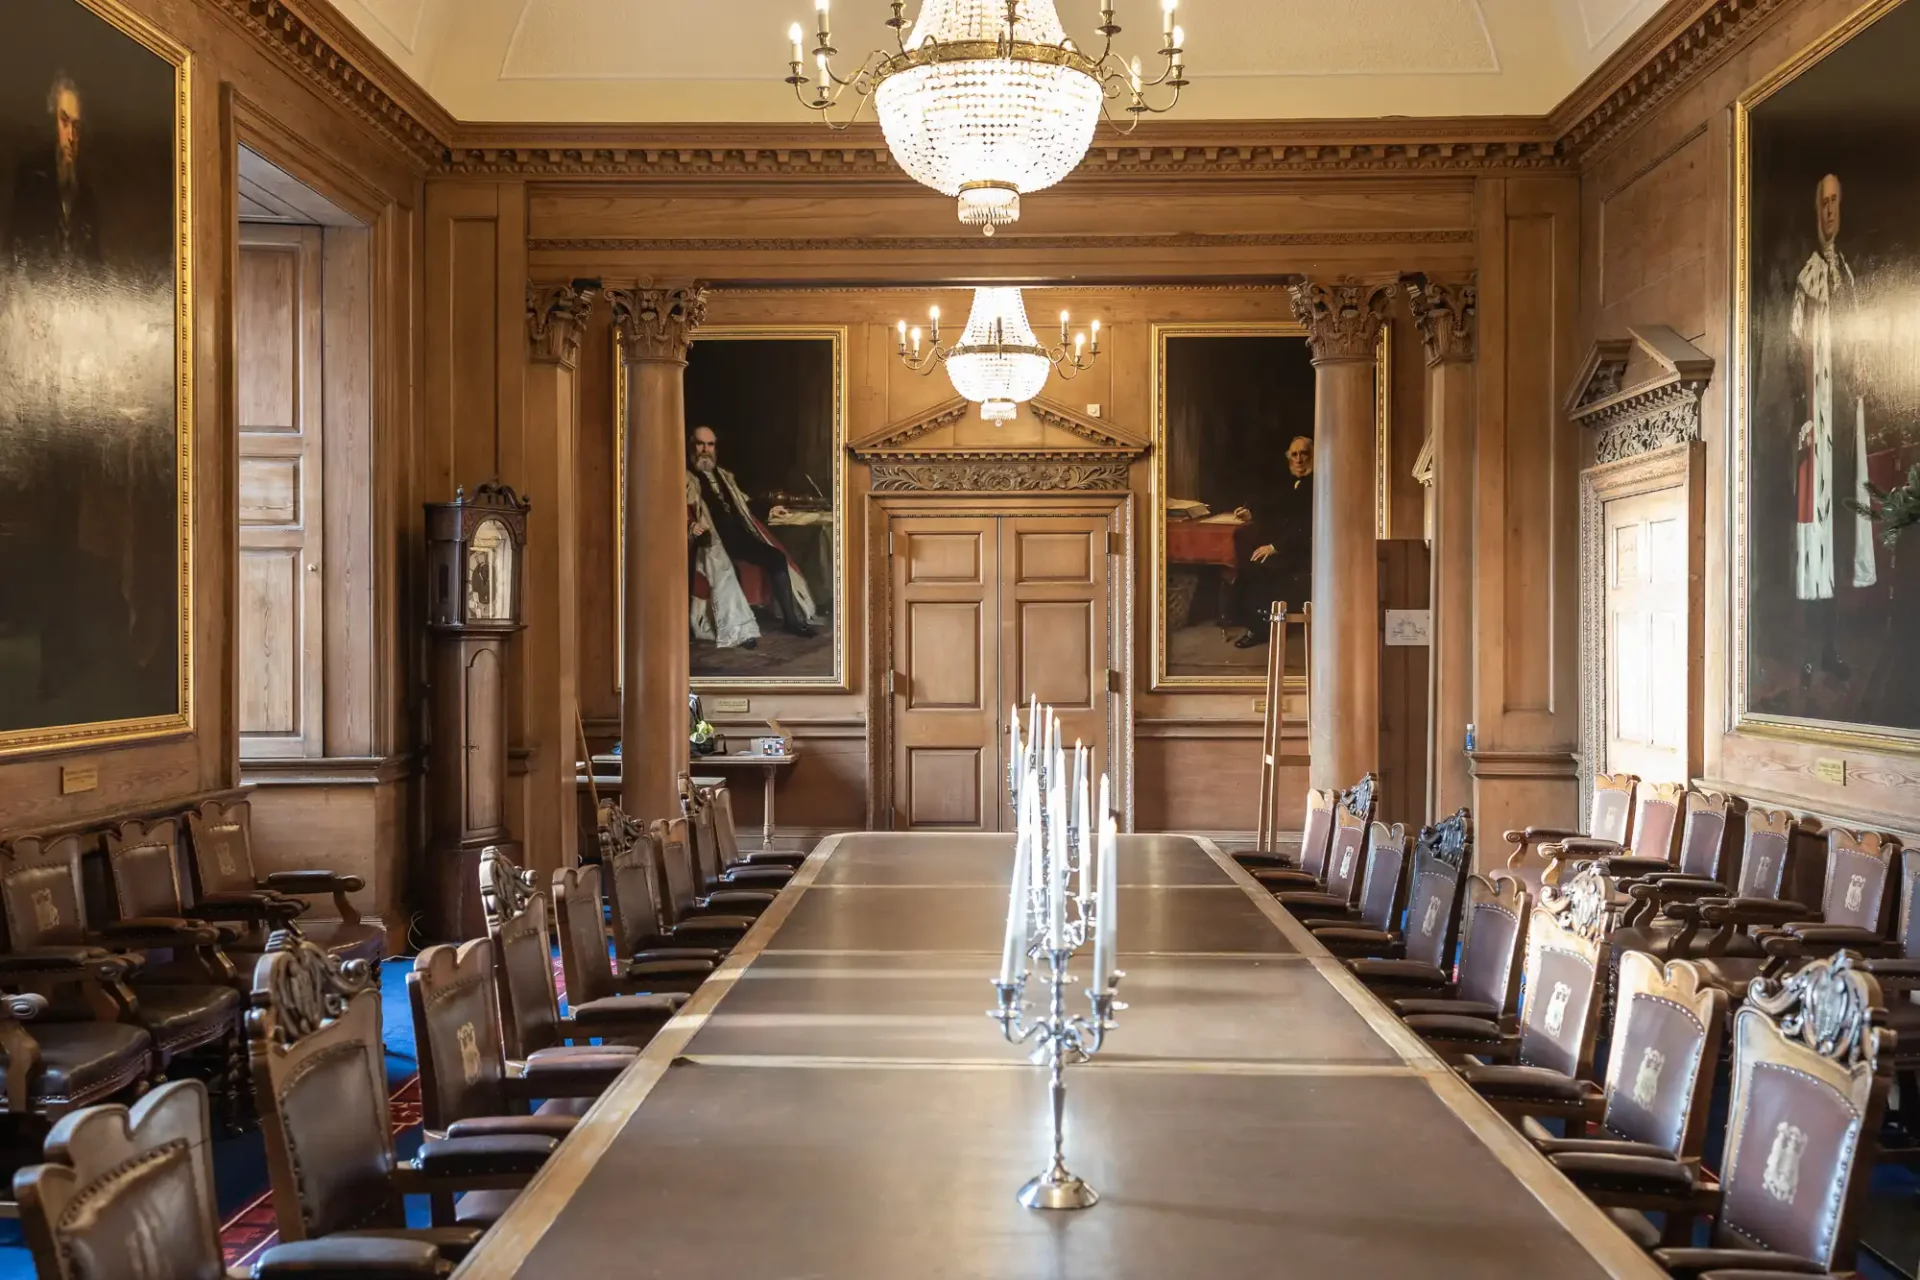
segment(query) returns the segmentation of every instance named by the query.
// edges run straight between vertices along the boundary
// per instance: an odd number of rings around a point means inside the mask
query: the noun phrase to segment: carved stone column
[[[525,383],[526,426],[525,491],[533,502],[523,585],[525,678],[521,692],[527,743],[532,749],[526,783],[525,851],[530,865],[543,876],[575,861],[578,828],[575,780],[579,605],[578,528],[571,514],[577,509],[578,361],[582,331],[597,292],[591,287],[568,284],[529,284],[526,317],[531,360]]]
[[[1301,280],[1289,286],[1295,316],[1306,326],[1316,370],[1314,500],[1310,714],[1310,783],[1321,788],[1349,785],[1379,766],[1379,699],[1377,573],[1374,520],[1375,353],[1379,332],[1394,285],[1343,278],[1328,282]]]
[[[705,290],[690,286],[608,290],[629,388],[625,438],[625,651],[622,658],[622,788],[624,808],[639,819],[670,817],[678,811],[677,778],[688,762],[689,618],[685,442],[684,372],[689,349],[707,308]]]
[[[1473,501],[1476,284],[1471,280],[1445,283],[1411,275],[1403,280],[1428,361],[1427,404],[1433,500],[1430,678],[1430,775],[1427,809],[1436,818],[1472,804],[1473,782],[1464,736],[1473,713]]]

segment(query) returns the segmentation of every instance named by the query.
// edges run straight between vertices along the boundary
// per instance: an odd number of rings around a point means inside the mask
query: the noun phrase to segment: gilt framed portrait
[[[1735,479],[1734,690],[1738,727],[1767,735],[1920,752],[1920,664],[1912,660],[1920,633],[1920,530],[1893,537],[1873,517],[1869,488],[1902,485],[1920,458],[1920,224],[1912,215],[1920,190],[1920,84],[1910,72],[1920,53],[1920,5],[1889,1],[1870,5],[1741,97],[1736,112],[1736,367],[1740,372],[1732,460]]]
[[[685,381],[690,671],[695,690],[777,687],[845,689],[843,508],[846,329],[820,326],[716,327],[701,328],[689,352]],[[616,397],[624,416],[624,386]]]
[[[187,51],[112,0],[6,0],[6,39],[0,42],[0,754],[67,748],[182,732],[191,728],[191,510],[192,418],[188,117],[191,68]]]
[[[1315,374],[1304,328],[1292,322],[1246,323],[1162,323],[1153,327],[1153,538],[1154,652],[1153,688],[1265,688],[1272,603],[1285,602],[1290,618],[1285,669],[1288,689],[1304,691],[1307,672],[1303,612],[1311,597],[1315,451]]]

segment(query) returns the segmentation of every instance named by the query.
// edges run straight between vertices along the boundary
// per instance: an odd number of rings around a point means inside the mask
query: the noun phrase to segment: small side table
[[[749,751],[693,757],[689,764],[696,776],[704,772],[727,776],[740,772],[761,771],[764,779],[763,832],[763,849],[772,849],[775,826],[775,796],[777,779],[781,769],[797,764],[798,754],[791,750],[780,754],[766,754],[756,751]],[[609,754],[597,754],[591,759],[596,772],[609,768],[617,772],[622,757]]]

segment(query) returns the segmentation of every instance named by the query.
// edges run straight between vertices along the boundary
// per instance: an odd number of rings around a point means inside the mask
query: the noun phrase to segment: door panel
[[[1018,660],[1015,666],[1013,703],[1025,707],[1031,698],[1053,706],[1063,717],[1067,712],[1094,710],[1095,621],[1092,603],[1081,601],[1028,601],[1017,603]]]
[[[1685,488],[1676,487],[1609,501],[1604,510],[1607,606],[1606,663],[1607,768],[1635,773],[1650,782],[1685,781],[1688,732],[1688,562],[1686,538],[1687,501]]]
[[[242,230],[234,295],[239,424],[237,473],[240,561],[237,585],[240,749],[244,758],[279,758],[324,754],[322,553],[324,548],[322,473],[323,456],[321,234],[318,227],[247,227]]]
[[[983,816],[997,813],[998,779],[994,776],[997,673],[997,601],[988,570],[998,562],[999,528],[993,518],[914,517],[894,520],[890,534],[893,637],[893,802],[896,828],[983,829]]]
[[[1070,745],[1078,741],[1091,748],[1093,777],[1106,767],[1106,745],[1109,636],[1107,522],[1103,516],[1003,516],[1003,541],[1009,548],[1001,574],[1002,660],[1002,702],[1026,707],[1029,697],[1053,706],[1060,719],[1063,740]],[[1012,829],[1013,817],[1003,794],[999,803],[1001,829]]]

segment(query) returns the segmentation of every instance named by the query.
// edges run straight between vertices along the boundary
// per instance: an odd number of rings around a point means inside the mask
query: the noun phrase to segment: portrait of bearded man
[[[756,648],[762,631],[741,580],[740,566],[751,566],[757,573],[786,633],[802,638],[813,638],[814,600],[802,572],[762,520],[777,520],[787,514],[783,506],[771,504],[758,514],[732,471],[720,466],[718,436],[712,427],[701,425],[689,433],[687,494],[693,633],[696,639],[709,640],[719,647]]]

